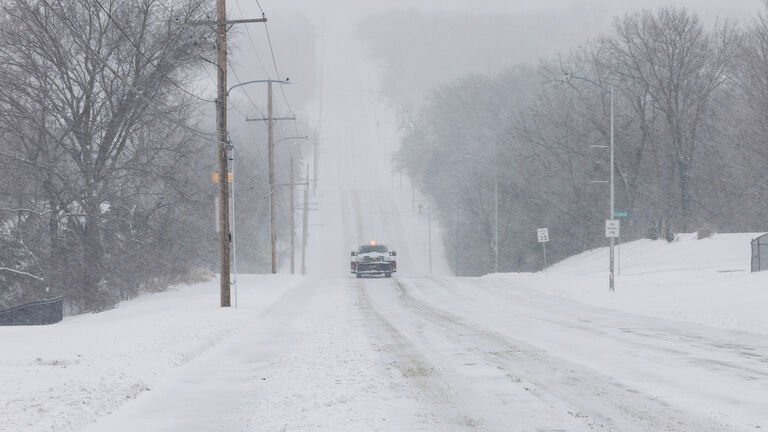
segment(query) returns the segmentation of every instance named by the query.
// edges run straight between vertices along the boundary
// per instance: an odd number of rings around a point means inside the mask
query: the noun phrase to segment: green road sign
[[[614,217],[623,218],[629,217],[628,216],[628,212],[614,212]]]

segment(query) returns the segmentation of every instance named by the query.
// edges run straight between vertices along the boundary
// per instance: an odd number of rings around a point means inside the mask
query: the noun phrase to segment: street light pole
[[[307,136],[292,136],[290,137],[285,137],[277,140],[276,139],[274,143],[276,144],[283,141],[288,140],[294,139],[301,140],[307,140],[310,138]]]
[[[610,178],[609,182],[610,196],[609,220],[613,220],[615,216],[615,204],[614,173],[615,169],[614,165],[615,161],[614,146],[615,141],[614,136],[614,86],[611,82],[608,89],[610,101],[610,143],[609,147],[610,159]],[[609,291],[615,291],[614,262],[614,256],[615,238],[610,236],[609,261]],[[600,84],[590,79],[565,73],[561,81],[568,83],[571,78],[587,82],[605,91],[604,87]]]
[[[494,185],[495,187],[495,238],[494,242],[495,256],[495,265],[494,272],[498,273],[499,244],[498,227],[498,179],[495,179]]]
[[[609,219],[613,220],[615,216],[615,209],[614,205],[615,201],[614,182],[614,90],[613,92],[614,86],[611,84],[609,88],[610,94],[610,210]],[[609,289],[612,293],[615,290],[614,285],[614,252],[615,238],[611,236],[610,241],[609,285]]]

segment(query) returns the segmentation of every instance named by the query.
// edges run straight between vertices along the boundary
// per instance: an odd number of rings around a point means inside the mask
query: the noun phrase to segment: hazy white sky
[[[320,127],[326,143],[343,146],[345,152],[363,151],[359,143],[374,142],[393,146],[398,132],[393,105],[404,94],[419,98],[417,93],[441,82],[469,72],[493,72],[508,64],[524,62],[529,63],[572,49],[610,28],[613,18],[630,12],[663,6],[685,7],[701,16],[706,26],[712,25],[717,17],[746,21],[764,6],[761,0],[536,0],[397,0],[379,1],[357,0],[259,0],[267,16],[281,78],[289,76],[295,84],[284,89],[298,116],[311,126]],[[275,76],[262,24],[237,29],[240,35],[233,37],[232,61],[242,81]],[[231,18],[257,17],[261,14],[255,0],[226,0]],[[247,90],[256,103],[264,105],[264,89],[254,87]],[[234,95],[233,102],[249,112],[253,111],[240,96]],[[287,109],[278,92],[276,114],[285,114]],[[408,82],[408,86],[396,88],[396,81]]]
[[[277,0],[260,0],[261,4],[267,14],[271,16],[276,13],[302,13],[316,17],[325,16],[328,21],[358,19],[368,15],[396,9],[417,9],[423,11],[462,11],[468,13],[495,12],[511,14],[528,13],[544,13],[556,15],[580,9],[611,16],[633,10],[663,6],[684,6],[696,11],[706,18],[717,16],[743,17],[761,7],[762,0],[646,0],[642,1],[632,0],[451,0],[395,0],[383,1],[361,0],[297,0],[293,1]],[[250,10],[254,13],[259,12],[253,0],[239,0],[244,11]]]
[[[480,44],[487,45],[489,53],[485,60],[477,51],[467,60],[477,64],[477,72],[489,72],[508,62],[532,62],[574,48],[609,28],[614,17],[642,9],[669,6],[685,7],[699,14],[707,25],[712,24],[717,17],[734,19],[743,22],[762,7],[763,0],[527,0],[390,0],[386,1],[354,0],[259,0],[268,18],[281,74],[303,84],[303,88],[293,87],[288,91],[294,94],[298,106],[312,99],[316,94],[321,56],[337,49],[344,50],[339,40],[361,38],[366,30],[360,28],[362,22],[373,22],[381,27],[378,34],[382,39],[401,36],[401,40],[392,40],[392,45],[407,44],[412,56],[420,56],[420,50],[439,57],[445,48],[435,44],[435,37],[445,41],[446,37],[464,40],[464,50]],[[252,24],[249,31],[251,43],[242,29],[238,30],[242,36],[234,40],[240,48],[232,57],[244,78],[256,79],[266,74],[274,75],[261,26]],[[260,13],[256,0],[227,0],[231,17],[257,17]],[[409,27],[397,28],[402,22],[393,22],[389,28],[386,15],[394,13],[401,19],[411,14],[415,21]],[[431,32],[429,26],[442,21],[446,21],[442,30],[447,35]],[[447,71],[414,70],[415,74],[423,73],[444,78]],[[460,31],[477,34],[450,34],[450,27],[455,23]],[[500,29],[482,28],[484,20],[494,22]],[[325,63],[325,71],[340,64]],[[466,67],[458,67],[455,73],[466,73]],[[472,26],[480,26],[475,33]]]

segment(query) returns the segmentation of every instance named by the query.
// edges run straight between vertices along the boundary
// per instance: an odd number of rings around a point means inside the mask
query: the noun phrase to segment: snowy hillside
[[[269,277],[240,275],[238,295],[242,308],[218,308],[218,279],[189,286],[181,286],[169,292],[148,295],[126,302],[107,312],[69,317],[59,324],[46,326],[0,327],[2,350],[0,357],[0,431],[78,431],[145,392],[150,391],[172,371],[200,357],[241,330],[243,326],[261,314],[305,279],[286,276]]]
[[[719,234],[698,241],[695,234],[682,234],[673,242],[640,240],[621,245],[616,251],[616,291],[608,294],[608,247],[585,252],[557,263],[542,273],[489,275],[487,279],[523,283],[529,288],[591,304],[632,313],[692,322],[713,326],[768,334],[768,314],[764,313],[768,305],[768,272],[750,274],[750,240],[760,235],[751,233]]]

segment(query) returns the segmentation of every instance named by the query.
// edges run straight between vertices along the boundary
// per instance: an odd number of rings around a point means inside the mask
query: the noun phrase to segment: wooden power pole
[[[217,92],[217,121],[219,197],[220,261],[221,272],[220,279],[220,297],[221,307],[230,307],[230,245],[231,237],[229,227],[228,165],[227,108],[227,51],[226,42],[227,29],[225,0],[217,0],[217,67],[218,71]]]
[[[306,166],[306,183],[304,193],[303,213],[302,230],[302,243],[301,266],[301,274],[304,275],[306,274],[306,249],[308,237],[308,223],[309,201],[309,163]]]
[[[268,80],[268,115],[267,119],[268,129],[268,161],[270,196],[270,244],[271,266],[271,274],[277,273],[276,246],[276,240],[277,236],[275,215],[276,197],[277,190],[275,182],[274,157],[274,136],[273,105],[272,82]]]
[[[319,164],[318,141],[316,128],[315,130],[313,144],[314,148],[313,149],[313,178],[314,176],[313,185],[313,196],[316,196],[317,192],[317,184],[319,176],[318,177]]]
[[[267,22],[266,18],[226,21],[226,0],[217,0],[217,21],[198,21],[193,25],[215,26],[217,35],[217,97],[216,101],[217,125],[218,192],[220,248],[220,301],[222,307],[231,307],[230,290],[230,249],[231,237],[229,219],[229,177],[228,158],[229,144],[227,128],[227,29],[228,25],[261,22]]]
[[[288,84],[288,80],[284,81],[268,79],[262,80],[251,81],[252,83],[261,82],[266,82],[268,85],[268,110],[267,117],[261,118],[246,118],[246,121],[266,121],[268,128],[268,163],[270,196],[270,249],[271,273],[277,273],[276,238],[277,240],[276,225],[276,199],[277,187],[275,181],[274,132],[274,122],[280,120],[295,120],[295,117],[273,117],[273,96],[272,83]]]
[[[290,175],[290,181],[289,185],[290,189],[289,197],[290,203],[290,213],[289,217],[290,233],[290,273],[295,275],[295,266],[294,262],[295,258],[295,225],[294,220],[295,206],[294,189],[295,191],[294,172],[294,160],[291,156]]]

